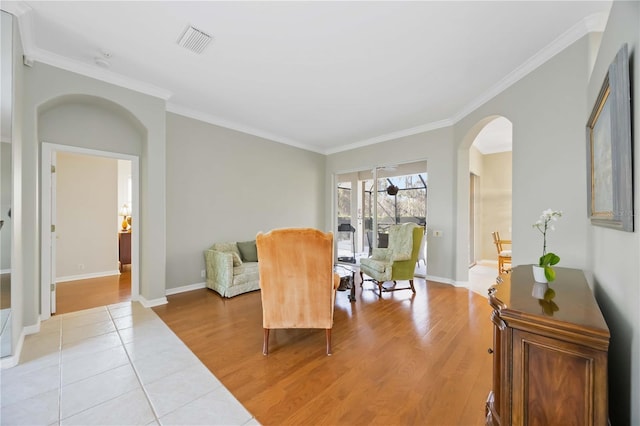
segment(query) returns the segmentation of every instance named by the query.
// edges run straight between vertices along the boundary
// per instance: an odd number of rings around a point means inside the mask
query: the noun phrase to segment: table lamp
[[[122,228],[122,232],[127,230],[129,226],[128,217],[130,216],[131,212],[129,207],[126,203],[121,207],[119,215],[123,216],[123,220],[121,224]]]

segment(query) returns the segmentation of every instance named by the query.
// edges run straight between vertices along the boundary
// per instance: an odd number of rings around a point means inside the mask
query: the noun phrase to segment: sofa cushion
[[[236,267],[241,266],[243,263],[239,254],[234,251],[231,252],[233,261],[233,266]]]
[[[259,268],[257,262],[245,262],[240,266],[233,268],[233,286],[245,284],[259,281]]]
[[[211,249],[222,252],[234,252],[240,255],[237,245],[235,242],[224,242],[222,243],[215,243],[211,248]]]
[[[253,241],[237,242],[237,246],[239,250],[243,261],[246,262],[257,262],[258,260],[256,241],[252,240]]]

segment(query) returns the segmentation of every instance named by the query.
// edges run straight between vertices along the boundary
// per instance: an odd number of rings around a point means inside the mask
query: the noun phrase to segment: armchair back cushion
[[[339,276],[333,272],[333,234],[310,228],[288,228],[273,230],[265,234],[259,233],[257,237],[257,248],[259,260],[259,271],[263,313],[263,325],[264,329],[291,328],[332,328],[335,297],[335,292],[339,284]]]

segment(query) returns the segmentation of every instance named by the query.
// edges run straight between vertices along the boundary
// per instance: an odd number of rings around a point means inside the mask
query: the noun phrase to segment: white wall
[[[325,221],[325,208],[323,201],[326,156],[213,125],[175,114],[167,113],[167,289],[204,282],[200,272],[204,269],[204,250],[216,242],[253,240],[258,232],[281,227],[311,227],[323,229]]]
[[[588,109],[582,118],[585,124],[596,100],[608,67],[623,43],[628,43],[630,56],[631,80],[632,117],[634,133],[634,226],[635,232],[631,233],[587,225],[585,231],[587,238],[588,256],[584,267],[593,273],[593,283],[597,298],[611,332],[611,338],[609,354],[610,413],[612,424],[640,425],[640,338],[640,222],[637,215],[640,210],[640,147],[639,143],[640,125],[640,3],[615,1],[612,7],[606,29],[602,36],[600,47],[586,93]]]
[[[86,278],[118,274],[117,227],[119,223],[117,199],[117,160],[114,159],[59,152],[57,156],[56,173],[57,179],[56,250],[56,272],[57,282]]]

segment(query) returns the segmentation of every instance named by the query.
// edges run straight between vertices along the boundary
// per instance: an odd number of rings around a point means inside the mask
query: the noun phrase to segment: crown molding
[[[324,152],[327,155],[341,152],[366,146],[401,138],[442,128],[451,127],[454,123],[450,119],[447,119],[425,124],[385,134],[379,136],[340,146],[340,147],[329,149]]]
[[[590,15],[572,27],[549,44],[487,91],[464,107],[450,118],[398,131],[327,150],[324,154],[331,154],[404,137],[453,125],[487,102],[492,99],[518,81],[581,38],[591,32],[602,32],[606,28],[609,12]]]
[[[33,35],[32,10],[29,6],[22,2],[6,2],[15,7],[25,59],[25,64],[32,65],[34,61],[49,65],[92,78],[168,101],[174,93],[163,88],[136,80],[108,70],[101,69],[94,65],[62,56],[35,46]]]
[[[452,122],[456,123],[487,102],[492,99],[542,65],[556,55],[584,36],[591,32],[599,32],[604,31],[608,17],[608,13],[598,13],[590,16],[584,19],[565,32],[525,62],[480,96],[465,106],[451,118]]]
[[[94,65],[71,59],[62,56],[39,48],[33,48],[29,49],[25,48],[25,56],[30,60],[53,66],[59,68],[98,80],[151,96],[162,99],[166,101],[173,96],[172,92],[163,88],[136,80],[110,71],[101,69]]]
[[[26,3],[22,1],[3,1],[0,6],[2,10],[14,15],[14,16],[18,17],[32,10],[32,8]]]
[[[609,13],[604,12],[587,17],[561,35],[485,92],[449,118],[389,133],[324,150],[310,145],[300,143],[291,139],[182,106],[178,104],[167,102],[165,110],[184,116],[295,147],[322,154],[328,155],[447,127],[452,126],[523,78],[560,52],[590,32],[601,32],[605,29]],[[2,9],[15,15],[18,19],[25,58],[25,62],[36,61],[63,69],[135,91],[166,100],[170,99],[174,94],[168,90],[152,85],[79,61],[70,59],[36,47],[33,41],[32,18],[32,8],[23,1],[2,1]]]
[[[214,125],[237,131],[272,141],[292,146],[298,148],[323,154],[324,152],[315,147],[303,144],[288,138],[283,137],[248,126],[219,117],[204,113],[175,103],[167,102],[166,106],[166,110],[173,113]]]

